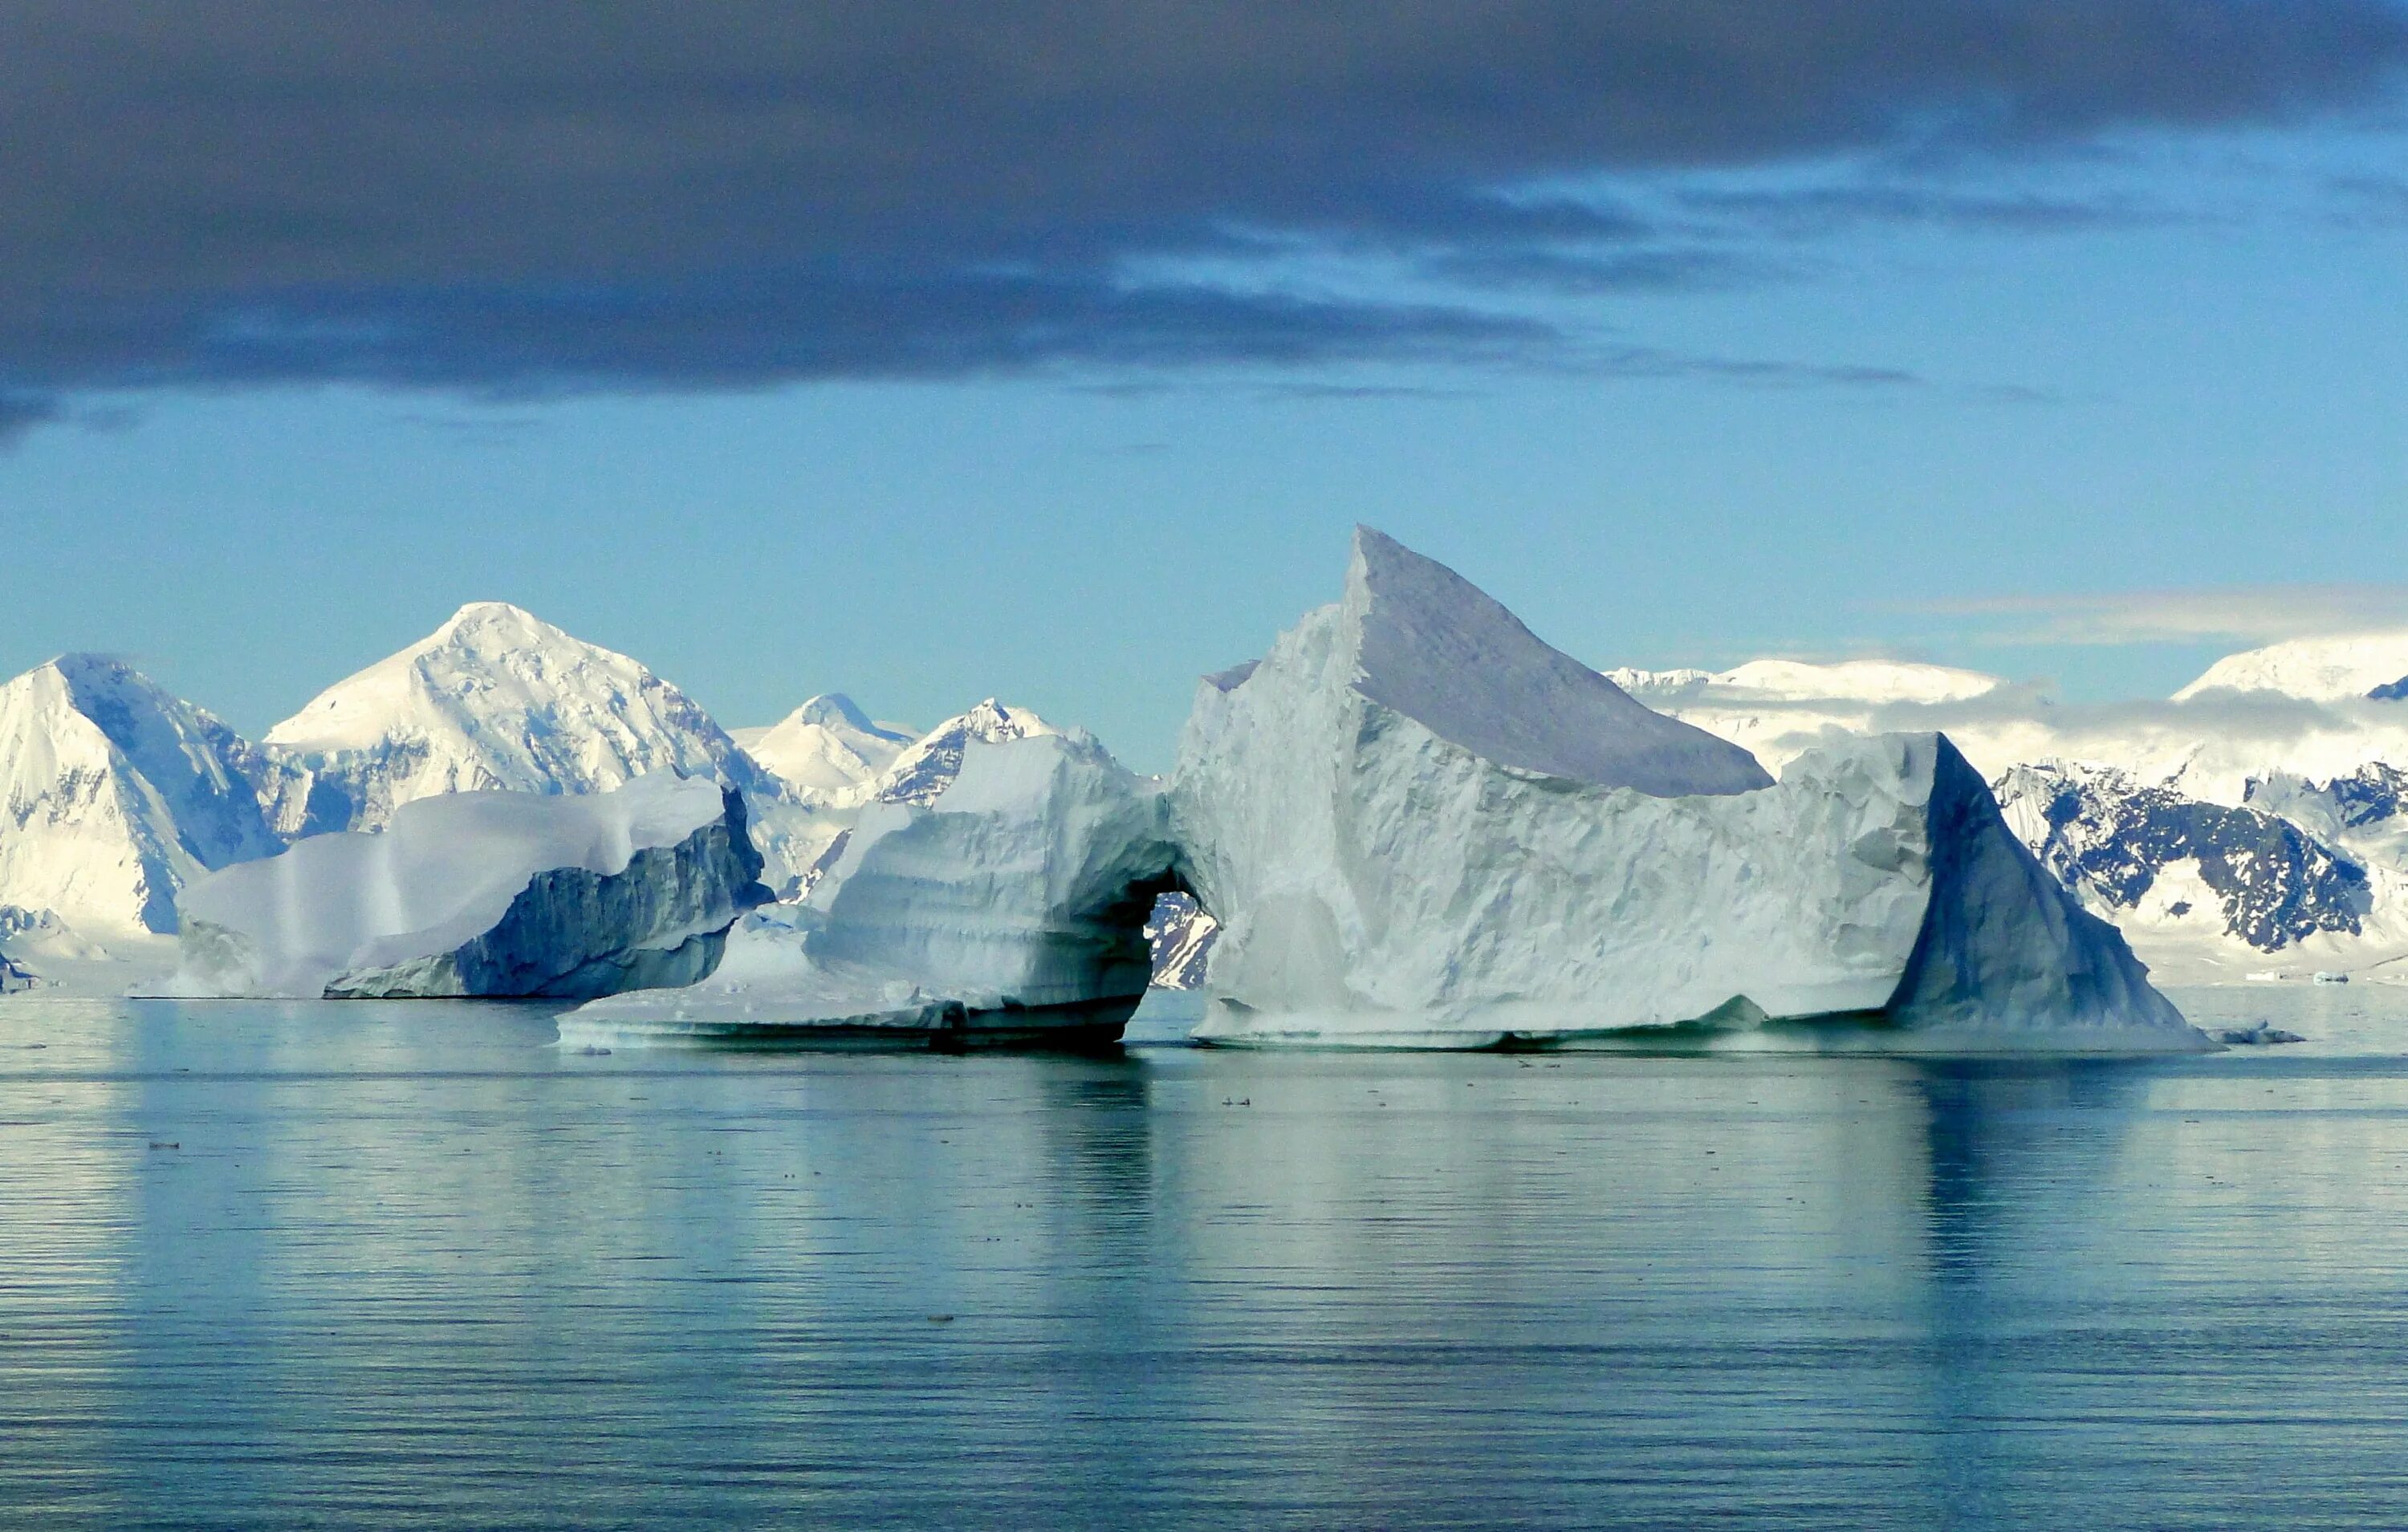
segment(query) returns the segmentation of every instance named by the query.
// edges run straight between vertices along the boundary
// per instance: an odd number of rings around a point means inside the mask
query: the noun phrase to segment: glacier
[[[737,918],[769,896],[757,880],[762,865],[747,836],[741,795],[709,780],[656,771],[608,792],[565,796],[494,791],[422,797],[396,807],[381,832],[338,832],[305,838],[272,858],[236,865],[193,882],[180,896],[180,966],[162,993],[186,996],[401,997],[469,995],[584,998],[646,985],[689,983],[710,973]]]
[[[940,1046],[1044,1040],[1083,1042],[1115,1038],[1145,992],[1154,967],[1143,927],[1158,895],[1177,885],[1162,786],[1125,770],[1089,735],[1050,729],[1012,738],[963,737],[929,753],[939,761],[895,778],[896,795],[866,808],[806,899],[756,911],[730,938],[725,962],[707,981],[683,989],[613,995],[584,1005],[561,1021],[563,1041],[918,1041]],[[992,712],[970,725],[1001,723]]]
[[[1941,735],[1857,737],[1800,753],[1775,783],[1741,747],[1647,709],[1612,682],[1553,650],[1461,577],[1368,528],[1358,529],[1342,599],[1284,633],[1265,658],[1200,684],[1168,795],[1182,878],[1222,928],[1207,968],[1203,1041],[1257,1045],[1474,1046],[1635,1037],[1957,1051],[2157,1051],[2210,1047],[2157,993],[2114,927],[2078,908],[2009,830],[1981,777]],[[1780,1024],[1832,1017],[1852,1024],[1802,1031]]]

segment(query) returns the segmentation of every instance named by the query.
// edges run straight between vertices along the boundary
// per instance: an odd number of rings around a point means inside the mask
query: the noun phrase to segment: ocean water
[[[2399,1524],[2408,1504],[2408,991],[2363,985],[2178,992],[2204,1024],[2270,1018],[2310,1043],[2155,1062],[1958,1065],[1855,1058],[1260,1054],[1143,1046],[1109,1057],[561,1052],[546,1009],[469,1004],[187,1005],[18,999],[0,1005],[0,1525],[14,1527],[1254,1526],[2307,1527]]]

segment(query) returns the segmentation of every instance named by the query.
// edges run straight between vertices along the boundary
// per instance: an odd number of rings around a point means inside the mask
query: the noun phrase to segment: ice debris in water
[[[2258,1046],[2297,1043],[2307,1040],[2301,1035],[2275,1027],[2269,1022],[2262,1020],[2250,1026],[2220,1029],[2210,1034],[2214,1041],[2230,1046]]]

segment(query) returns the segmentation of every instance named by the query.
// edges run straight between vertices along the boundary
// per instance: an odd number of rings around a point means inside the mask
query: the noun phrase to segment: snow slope
[[[1510,611],[1445,566],[1413,553],[1372,528],[1357,527],[1349,584],[1358,669],[1353,687],[1371,702],[1415,719],[1436,735],[1498,764],[1601,785],[1632,787],[1657,795],[1742,793],[1771,781],[1751,755],[1707,732],[1650,710],[1600,674],[1537,640]]]
[[[344,832],[305,838],[274,858],[232,866],[194,883],[182,895],[181,966],[170,992],[194,995],[380,996],[588,996],[647,984],[688,982],[710,970],[729,925],[767,894],[755,881],[761,864],[746,838],[741,797],[709,780],[662,771],[612,791],[574,796],[481,792],[414,799],[396,809],[381,833]]]
[[[1665,724],[1620,692],[1582,691],[1570,662],[1456,577],[1369,530],[1358,532],[1343,598],[1283,634],[1266,659],[1200,685],[1171,787],[1172,825],[1194,893],[1223,925],[1205,980],[1211,997],[1200,1037],[1224,1042],[1442,1046],[1676,1029],[1767,1040],[1767,1020],[1856,1016],[1856,1045],[1966,1049],[2190,1049],[2204,1043],[2157,994],[2113,928],[2078,909],[2009,832],[1977,774],[1937,736],[1860,738],[1800,756],[1773,786],[1741,751]]]
[[[268,732],[263,742],[271,755],[294,770],[269,804],[273,828],[285,837],[380,826],[401,804],[440,794],[497,790],[550,794],[606,792],[644,774],[666,770],[714,778],[755,799],[775,800],[781,791],[697,704],[634,659],[578,639],[512,605],[485,601],[464,607],[430,637],[337,683]]]
[[[2408,628],[2286,641],[2221,658],[2174,695],[2177,701],[2189,701],[2214,691],[2262,692],[2315,701],[2358,699],[2398,700],[2408,692]]]
[[[1088,736],[1050,733],[1013,740],[968,742],[951,782],[926,802],[894,799],[868,808],[805,905],[762,911],[737,930],[721,971],[691,988],[600,999],[563,1021],[563,1038],[920,1036],[929,1033],[1039,1035],[1053,1027],[1116,1036],[1146,989],[1152,967],[1142,925],[1174,863],[1159,787],[1125,770]]]
[[[0,685],[0,905],[51,915],[87,938],[176,930],[176,894],[208,869],[271,853],[279,845],[265,823],[247,774],[259,767],[252,749],[214,717],[174,697],[122,664],[94,656],[71,653]]]
[[[877,725],[843,694],[828,694],[810,698],[777,724],[763,729],[733,731],[733,737],[757,765],[782,781],[797,798],[839,799],[865,790],[915,740],[913,736]]]

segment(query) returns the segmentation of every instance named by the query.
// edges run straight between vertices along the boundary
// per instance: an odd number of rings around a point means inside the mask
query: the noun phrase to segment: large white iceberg
[[[1500,606],[1443,567],[1361,528],[1340,603],[1311,614],[1259,662],[1204,683],[1183,739],[1170,801],[1186,881],[1223,928],[1209,965],[1203,1039],[1222,1042],[1457,1046],[1613,1037],[1809,1038],[1818,1046],[2131,1051],[2207,1046],[2157,993],[2114,928],[2076,908],[2009,831],[1981,778],[1940,735],[1861,737],[1799,755],[1774,785],[1742,749],[1656,714],[1532,636]],[[1835,1018],[1851,1024],[1790,1030],[1776,1024]]]
[[[273,858],[234,866],[192,883],[181,896],[181,966],[168,991],[192,995],[589,997],[643,985],[689,983],[712,970],[729,928],[745,909],[766,898],[738,795],[710,781],[661,771],[610,792],[569,796],[480,791],[421,798],[399,806],[381,833],[348,832],[308,838]]]
[[[928,801],[882,801],[866,809],[805,902],[758,911],[731,936],[726,961],[707,981],[685,989],[615,995],[582,1007],[561,1024],[566,1040],[695,1038],[726,1040],[930,1040],[966,1043],[1115,1038],[1147,989],[1152,965],[1143,928],[1156,895],[1176,882],[1160,785],[1128,772],[1086,735],[1049,732],[996,741],[969,738]]]

